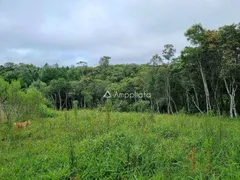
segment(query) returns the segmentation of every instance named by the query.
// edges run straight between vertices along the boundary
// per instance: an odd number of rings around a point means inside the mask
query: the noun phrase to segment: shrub
[[[29,88],[25,91],[21,88],[20,81],[12,81],[10,84],[6,82],[2,79],[0,79],[1,84],[0,85],[1,96],[0,100],[0,104],[2,105],[1,109],[4,113],[6,117],[7,120],[19,120],[24,119],[31,118],[35,116],[47,117],[51,117],[55,116],[54,112],[46,107],[47,101],[45,97],[35,88]]]
[[[38,107],[40,108],[38,109],[40,117],[45,118],[47,118],[50,117],[48,118],[55,117],[57,116],[57,113],[53,110],[49,108],[44,104],[42,104]]]

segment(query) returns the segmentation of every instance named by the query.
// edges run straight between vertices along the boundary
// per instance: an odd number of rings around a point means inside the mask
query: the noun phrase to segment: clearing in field
[[[240,179],[240,121],[219,117],[175,115],[159,115],[139,113],[108,113],[86,110],[76,112],[71,111],[59,112],[59,116],[54,118],[38,119],[34,119],[30,125],[25,129],[3,126],[1,128],[0,144],[1,148],[0,155],[0,179],[114,179]]]

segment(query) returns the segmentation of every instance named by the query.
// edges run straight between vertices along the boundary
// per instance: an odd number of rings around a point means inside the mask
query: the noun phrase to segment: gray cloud
[[[31,63],[39,65],[59,63],[61,65],[69,65],[74,64],[80,60],[85,60],[91,65],[97,65],[100,57],[106,55],[112,56],[112,63],[144,63],[148,61],[153,54],[161,52],[163,45],[167,43],[173,43],[179,52],[187,43],[186,39],[183,35],[187,28],[196,23],[201,23],[208,28],[215,28],[227,24],[238,23],[240,2],[237,0],[170,0],[166,1],[160,0],[90,0],[50,0],[0,0],[0,64],[10,61],[17,62]]]

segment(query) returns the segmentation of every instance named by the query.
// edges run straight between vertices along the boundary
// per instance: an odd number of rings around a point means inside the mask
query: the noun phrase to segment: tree
[[[108,56],[104,56],[100,58],[99,65],[104,68],[107,68],[109,65],[109,63],[111,59],[112,58]]]
[[[169,62],[171,63],[171,61],[174,56],[176,52],[176,50],[172,44],[168,44],[164,45],[164,48],[162,52],[163,57]]]
[[[166,68],[167,72],[166,72],[165,89],[167,101],[167,110],[168,114],[173,113],[172,102],[175,104],[175,101],[172,99],[171,94],[171,84],[170,80],[171,74],[169,67],[167,66]],[[162,52],[163,57],[168,61],[168,66],[171,62],[173,57],[174,57],[176,50],[172,44],[166,44],[164,47],[163,51]],[[176,104],[175,106],[175,110],[177,111]]]
[[[83,61],[79,61],[77,64],[81,66],[82,77],[84,74],[84,70],[87,66],[87,62]]]
[[[195,24],[197,25],[194,25],[189,29],[187,31],[185,34],[185,35],[190,42],[197,47],[192,48],[188,49],[191,50],[191,56],[194,56],[194,58],[190,59],[193,63],[196,63],[198,69],[201,75],[204,89],[206,100],[206,109],[208,113],[211,109],[210,95],[207,80],[206,75],[206,71],[207,71],[205,67],[207,64],[206,57],[204,53],[204,46],[206,38],[205,35],[206,30],[199,24]]]
[[[0,120],[5,118],[5,116],[3,104],[6,99],[7,95],[7,91],[9,84],[5,81],[4,80],[1,76],[0,78]]]
[[[52,80],[49,85],[49,91],[48,91],[50,96],[54,102],[55,107],[58,108],[59,106],[59,110],[63,110],[61,109],[66,108],[68,109],[68,94],[70,90],[70,86],[69,82],[67,82],[64,78],[60,78],[57,80]]]
[[[223,79],[225,86],[226,89],[229,96],[230,101],[229,106],[230,106],[229,110],[231,118],[232,117],[238,117],[238,115],[236,107],[236,102],[235,98],[236,96],[236,92],[238,89],[238,85],[236,80],[238,76],[239,78],[240,72],[240,25],[238,25],[232,24],[234,25],[226,26],[220,28],[221,44],[222,60],[222,64],[221,75]]]
[[[17,104],[11,104],[21,114],[21,104],[27,96],[26,93],[29,89],[35,88],[43,94],[48,100],[52,102],[57,109],[72,108],[72,100],[77,100],[80,108],[94,108],[105,102],[102,97],[106,91],[124,93],[129,93],[140,92],[151,93],[151,98],[140,98],[138,97],[126,99],[117,98],[112,100],[113,108],[122,111],[143,111],[150,108],[154,112],[171,114],[178,112],[178,108],[187,113],[208,113],[222,115],[228,113],[232,117],[237,117],[240,110],[240,93],[239,89],[240,83],[240,69],[239,65],[240,57],[240,25],[233,24],[221,27],[217,29],[206,29],[200,24],[195,24],[186,31],[185,36],[191,44],[183,49],[179,57],[175,57],[176,50],[173,45],[169,44],[165,45],[161,53],[153,55],[147,64],[126,64],[110,65],[111,56],[102,56],[99,62],[99,66],[93,67],[88,67],[86,62],[80,60],[76,66],[67,67],[57,65],[46,65],[40,68],[30,64],[18,64],[10,63],[0,66],[0,76],[2,76],[2,80],[0,80],[0,111],[5,107],[6,102],[10,99]],[[35,94],[32,89],[30,94]]]
[[[31,64],[28,64],[20,63],[17,69],[17,71],[19,75],[18,76],[18,80],[19,78],[21,82],[21,86],[26,88],[30,86],[32,82],[37,80],[39,77],[39,68],[38,68],[35,66]]]
[[[149,63],[148,64],[153,66],[157,66],[162,64],[163,60],[162,61],[162,57],[157,54],[153,55],[155,56],[151,56],[153,57],[151,58]]]
[[[20,120],[23,118],[28,118],[34,116],[38,116],[39,114],[39,107],[44,104],[46,103],[46,99],[43,96],[37,89],[33,88],[28,88],[26,92],[22,89],[21,88],[20,81],[13,81],[9,84],[1,79],[0,80],[1,84],[0,85],[0,94],[2,98],[0,98],[0,99],[5,101],[4,103],[0,102],[1,109],[0,110],[6,115],[8,122],[11,120]]]

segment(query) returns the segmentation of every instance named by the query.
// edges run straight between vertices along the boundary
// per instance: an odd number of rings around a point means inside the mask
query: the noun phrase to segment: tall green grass
[[[34,119],[31,124],[25,129],[17,129],[1,123],[0,132],[0,179],[83,179],[170,179],[240,179],[240,121],[221,117],[174,115],[164,115],[133,113],[115,113],[110,111],[102,112],[86,110],[76,111],[77,110],[70,111],[58,112],[59,116],[54,118]]]

